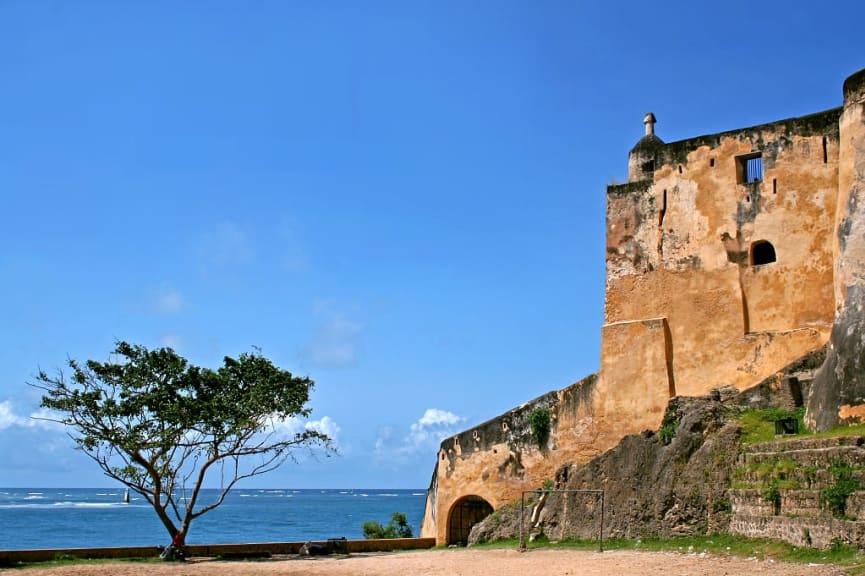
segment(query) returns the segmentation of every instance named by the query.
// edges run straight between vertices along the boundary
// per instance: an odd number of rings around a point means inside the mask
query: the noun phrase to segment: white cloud
[[[7,401],[0,402],[0,430],[2,430],[14,426],[22,426],[22,418],[18,416],[13,412],[11,402]]]
[[[452,425],[460,423],[462,419],[451,412],[433,408],[431,408],[426,410],[424,414],[416,423],[412,424],[412,429],[441,425]]]
[[[336,442],[341,429],[339,425],[334,420],[328,416],[324,416],[321,420],[307,422],[305,425],[306,430],[315,430],[328,436],[332,441]]]
[[[60,431],[64,430],[64,426],[52,420],[56,418],[54,414],[45,408],[40,408],[33,412],[28,417],[17,415],[10,400],[0,401],[0,431],[11,427],[26,428],[36,428],[46,430]]]
[[[362,332],[361,324],[332,309],[329,305],[322,303],[317,303],[314,310],[315,315],[321,319],[320,324],[313,335],[312,340],[302,352],[301,356],[315,366],[329,368],[340,368],[350,366],[356,361],[357,353]]]
[[[421,453],[434,453],[437,449],[442,440],[459,432],[465,423],[465,419],[449,411],[433,408],[428,408],[421,417],[410,425],[406,434],[401,435],[393,427],[384,427],[379,430],[375,444],[375,453],[381,457],[389,457],[404,458]]]
[[[272,423],[274,431],[278,437],[287,439],[305,431],[316,431],[324,434],[328,436],[335,445],[338,441],[339,434],[342,428],[329,416],[324,416],[320,420],[306,421],[294,417],[283,420],[276,420]]]
[[[406,445],[410,451],[415,451],[429,447],[438,446],[442,440],[457,432],[458,425],[462,423],[464,419],[451,412],[434,408],[428,408],[422,417],[411,425]]]

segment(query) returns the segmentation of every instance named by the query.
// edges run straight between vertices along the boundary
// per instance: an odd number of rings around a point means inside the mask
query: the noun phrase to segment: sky
[[[118,339],[153,347],[170,346],[195,364],[217,368],[225,357],[258,350],[281,367],[316,381],[309,420],[298,423],[332,435],[340,455],[302,458],[243,486],[294,488],[427,488],[440,440],[598,370],[603,319],[606,185],[627,181],[627,152],[643,136],[643,114],[655,112],[657,134],[668,142],[840,107],[844,78],[865,66],[864,4],[858,2],[600,2],[571,0],[117,1],[0,0],[0,487],[114,487],[62,430],[38,419],[40,391],[29,385],[38,369],[57,370],[69,359],[105,361]]]

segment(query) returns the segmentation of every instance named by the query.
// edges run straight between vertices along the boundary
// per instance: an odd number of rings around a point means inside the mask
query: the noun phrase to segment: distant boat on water
[[[129,489],[127,488],[124,493],[123,500],[123,502],[127,504],[130,502]]]

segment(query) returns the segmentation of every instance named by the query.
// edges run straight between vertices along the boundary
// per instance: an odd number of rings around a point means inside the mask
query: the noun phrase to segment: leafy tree
[[[40,405],[53,411],[52,420],[69,426],[77,447],[100,466],[105,474],[143,496],[153,508],[174,541],[184,542],[192,521],[220,505],[238,481],[274,470],[292,456],[295,448],[321,446],[328,454],[333,450],[327,435],[314,430],[286,433],[277,431],[277,425],[289,417],[308,417],[311,411],[307,404],[313,383],[309,378],[293,376],[256,352],[227,358],[217,370],[193,366],[169,348],[153,349],[118,341],[108,362],[68,360],[69,375],[60,370],[52,376],[41,369],[32,385],[44,391]],[[205,501],[200,493],[207,477],[220,488],[215,498]]]
[[[363,532],[366,539],[380,539],[409,538],[413,537],[413,528],[408,524],[406,514],[398,512],[393,512],[388,526],[382,526],[379,522],[374,520],[365,522],[362,526]]]

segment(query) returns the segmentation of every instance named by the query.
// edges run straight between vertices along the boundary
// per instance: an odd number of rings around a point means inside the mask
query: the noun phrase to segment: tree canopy
[[[311,415],[307,404],[314,381],[279,368],[257,352],[241,354],[238,358],[225,357],[222,366],[215,370],[195,366],[169,348],[151,349],[118,341],[108,362],[68,360],[69,373],[50,374],[40,369],[33,385],[43,391],[41,405],[54,413],[51,419],[69,426],[77,447],[95,461],[106,474],[146,498],[172,537],[185,538],[192,521],[220,505],[238,481],[276,469],[294,454],[296,447],[323,448],[327,454],[333,451],[328,436],[300,425],[292,428],[280,425],[283,421]],[[203,500],[201,492],[206,480],[219,488],[216,498]]]

